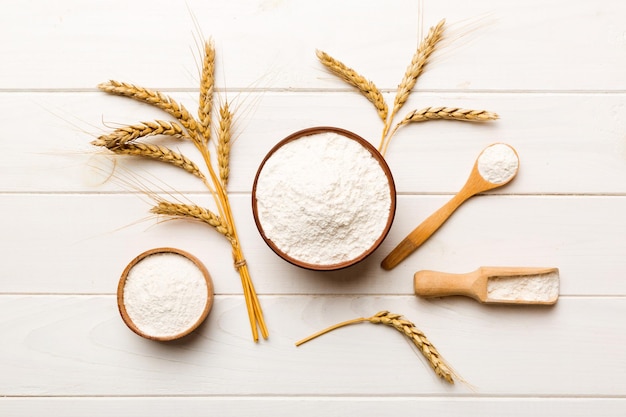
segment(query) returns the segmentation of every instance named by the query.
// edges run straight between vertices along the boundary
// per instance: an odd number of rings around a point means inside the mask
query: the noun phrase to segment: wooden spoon
[[[556,303],[559,293],[559,270],[555,268],[509,267],[481,267],[474,272],[463,274],[453,274],[427,270],[419,271],[414,275],[414,289],[416,295],[427,297],[436,297],[456,295],[468,296],[482,303],[519,304],[539,304],[548,305]]]
[[[484,149],[477,159],[467,181],[461,190],[443,206],[424,221],[393,249],[381,263],[382,269],[391,270],[426,241],[450,216],[461,204],[474,195],[505,185],[515,177],[519,168],[519,158],[516,152],[511,146],[500,143],[495,143]],[[494,178],[489,171],[483,168],[484,166],[498,167],[497,152],[494,159],[494,151],[502,151],[512,151],[517,161],[513,169],[509,169],[506,176],[492,181],[498,182],[492,182],[487,178]],[[490,162],[489,166],[485,162]]]

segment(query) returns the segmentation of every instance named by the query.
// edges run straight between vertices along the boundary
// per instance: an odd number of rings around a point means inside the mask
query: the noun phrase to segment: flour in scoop
[[[392,201],[389,182],[381,165],[368,150],[357,141],[333,132],[325,132],[305,136],[286,143],[272,154],[265,162],[258,176],[255,193],[258,218],[265,235],[281,251],[293,259],[315,265],[333,265],[355,259],[371,248],[384,232],[389,218]]]
[[[493,184],[501,184],[510,180],[517,172],[519,165],[519,159],[513,148],[506,144],[502,143],[496,143],[484,149],[478,159],[478,170],[483,179]]]
[[[179,335],[194,325],[203,314],[208,298],[208,289],[206,280],[202,272],[191,260],[177,253],[160,253],[146,256],[131,268],[126,278],[123,295],[126,312],[133,323],[142,333],[155,337],[169,337]]]
[[[557,271],[547,274],[531,275],[520,277],[490,277],[487,282],[487,296],[488,300],[515,301],[548,302],[554,301],[559,296],[559,275]]]

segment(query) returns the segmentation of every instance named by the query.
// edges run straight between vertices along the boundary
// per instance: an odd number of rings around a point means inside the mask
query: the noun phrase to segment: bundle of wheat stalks
[[[406,102],[419,77],[423,72],[438,44],[444,38],[445,20],[441,20],[438,24],[430,29],[428,34],[419,45],[398,87],[391,112],[389,115],[388,107],[381,92],[375,84],[354,70],[321,50],[316,51],[318,59],[328,70],[354,87],[373,104],[379,116],[384,123],[381,140],[378,150],[384,156],[387,150],[390,140],[399,128],[410,123],[442,119],[464,121],[479,122],[498,119],[498,114],[483,110],[472,110],[455,107],[427,107],[420,110],[414,110],[409,113],[391,129],[394,118]]]
[[[428,361],[435,374],[449,383],[453,384],[455,378],[460,379],[446,363],[432,343],[428,339],[423,332],[418,329],[413,323],[405,319],[399,314],[391,313],[387,311],[382,311],[368,318],[362,317],[342,322],[334,325],[296,342],[297,347],[313,339],[338,328],[358,323],[369,322],[373,324],[384,324],[392,327],[404,334],[415,345]]]
[[[98,85],[100,89],[108,93],[128,97],[155,106],[173,117],[174,121],[153,120],[119,128],[109,134],[102,135],[92,142],[93,145],[105,147],[115,154],[138,156],[164,162],[180,168],[200,179],[211,193],[216,203],[217,213],[200,206],[168,201],[155,196],[156,204],[151,211],[156,214],[175,218],[194,219],[209,225],[226,238],[231,244],[234,264],[241,278],[253,339],[257,342],[259,328],[264,339],[269,336],[264,320],[262,311],[240,244],[227,192],[229,168],[233,114],[226,100],[220,107],[218,113],[219,122],[217,126],[212,126],[214,89],[215,51],[212,41],[204,42],[204,51],[197,118],[191,115],[184,106],[163,93],[123,82],[111,81]],[[200,153],[207,170],[208,176],[189,158],[167,147],[138,141],[155,135],[167,136],[190,141]],[[217,155],[216,161],[217,171],[213,166],[209,145],[215,130]]]

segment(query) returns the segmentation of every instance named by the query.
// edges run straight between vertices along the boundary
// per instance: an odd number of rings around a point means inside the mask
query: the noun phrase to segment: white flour
[[[206,281],[202,272],[192,261],[177,253],[158,253],[146,257],[132,267],[127,276],[123,293],[125,309],[129,317],[138,329],[148,335],[156,337],[168,337],[177,335],[185,331],[195,324],[204,311],[208,297],[208,290]]]
[[[258,177],[256,188],[257,212],[264,234],[283,252],[293,259],[316,265],[331,265],[355,259],[369,249],[382,234],[387,224],[391,205],[390,184],[381,166],[368,150],[357,142],[345,136],[330,132],[309,135],[289,142],[276,151],[265,163]]]
[[[512,178],[517,172],[519,164],[519,160],[517,155],[513,149],[508,145],[501,143],[497,143],[485,148],[478,159],[478,169],[481,176],[487,181],[494,184],[501,184],[506,182]]]
[[[488,299],[493,300],[503,300],[510,301],[517,300],[546,302],[555,300],[558,296],[559,292],[559,276],[557,271],[552,273],[537,275],[530,275],[522,277],[490,277],[487,282],[487,287]]]

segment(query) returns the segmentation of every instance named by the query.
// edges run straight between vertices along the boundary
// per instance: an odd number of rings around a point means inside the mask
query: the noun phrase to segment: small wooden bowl
[[[160,341],[169,341],[179,339],[189,334],[201,325],[208,315],[212,307],[214,296],[213,282],[208,271],[202,262],[194,256],[182,250],[168,247],[150,249],[142,253],[135,258],[127,265],[120,278],[117,290],[117,303],[119,311],[124,322],[132,331],[138,335],[151,340]],[[124,292],[127,278],[131,270],[141,261],[150,256],[160,254],[165,254],[170,253],[179,255],[191,261],[201,272],[204,277],[207,288],[207,299],[203,310],[196,322],[186,329],[177,334],[162,336],[149,334],[139,328],[131,319],[127,311],[124,296]]]
[[[265,243],[279,256],[292,264],[306,269],[320,271],[329,271],[342,269],[354,265],[366,258],[379,247],[389,232],[395,216],[396,204],[396,194],[395,185],[391,171],[383,157],[374,146],[364,139],[353,132],[339,128],[333,127],[322,126],[304,129],[296,132],[288,136],[275,145],[267,154],[260,165],[254,179],[252,193],[252,210],[255,223]],[[293,258],[278,248],[272,240],[268,238],[259,219],[256,194],[259,177],[266,163],[276,151],[286,144],[306,136],[314,135],[322,133],[335,133],[357,142],[367,150],[379,164],[385,175],[389,183],[390,205],[389,214],[386,225],[383,231],[376,241],[365,251],[355,258],[343,262],[332,264],[314,264]]]

